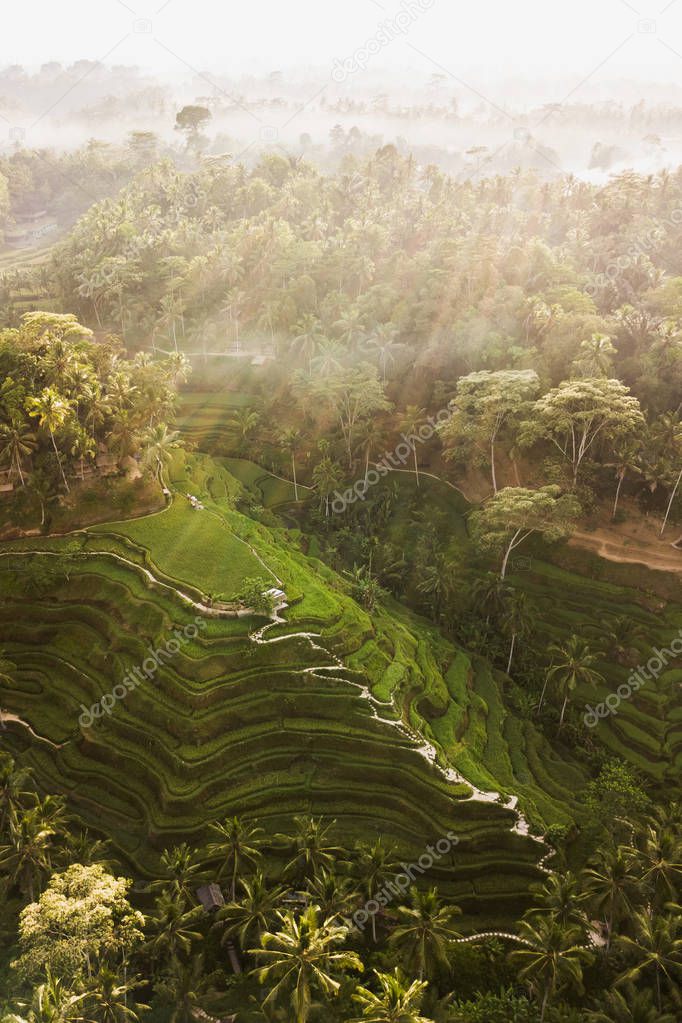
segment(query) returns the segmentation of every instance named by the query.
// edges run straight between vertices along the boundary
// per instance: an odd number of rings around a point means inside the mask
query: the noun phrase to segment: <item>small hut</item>
[[[211,913],[215,912],[224,905],[224,897],[220,886],[216,883],[210,883],[197,889],[196,894],[206,913]]]

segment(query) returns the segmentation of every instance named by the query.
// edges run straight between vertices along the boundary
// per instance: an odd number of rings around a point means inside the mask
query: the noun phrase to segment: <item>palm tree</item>
[[[519,979],[529,982],[531,988],[541,1000],[541,1023],[545,1018],[547,1008],[551,999],[564,984],[570,984],[573,989],[580,991],[582,987],[582,964],[590,960],[590,954],[581,943],[581,930],[574,926],[565,927],[553,915],[542,915],[521,922],[520,936],[530,946],[512,951],[512,959],[520,964]]]
[[[427,982],[406,980],[397,967],[392,974],[374,971],[380,987],[380,993],[376,994],[365,987],[359,986],[353,996],[353,1000],[359,1004],[363,1011],[362,1016],[349,1021],[349,1023],[433,1023],[419,1013],[427,986]]]
[[[213,994],[215,974],[205,974],[204,955],[199,953],[184,961],[176,957],[171,961],[168,973],[161,984],[157,985],[164,1000],[168,1000],[172,1007],[169,1018],[169,1023],[196,1023],[197,1018],[204,1018],[196,1011],[201,1008],[200,1004],[202,997]]]
[[[143,460],[145,464],[154,466],[154,475],[157,481],[161,482],[163,469],[171,460],[174,452],[182,446],[179,432],[169,430],[165,424],[158,424],[147,429],[143,435],[144,451]]]
[[[151,919],[152,937],[149,943],[153,957],[164,956],[169,963],[182,954],[186,956],[190,954],[193,944],[201,939],[201,934],[195,928],[200,912],[198,908],[187,909],[187,902],[183,896],[165,892],[156,900],[155,909]]]
[[[243,451],[252,437],[260,421],[260,417],[259,413],[252,409],[245,408],[239,410],[228,420],[227,425],[236,433],[238,440],[238,447],[240,451]]]
[[[417,444],[414,438],[423,422],[426,415],[426,410],[415,405],[408,405],[401,420],[399,428],[403,434],[413,437],[411,444],[413,451],[415,474],[417,485],[419,488],[419,472],[417,454]]]
[[[277,932],[267,932],[263,935],[261,948],[249,950],[252,954],[266,963],[255,971],[261,984],[273,984],[263,1004],[263,1009],[269,1009],[287,998],[294,1013],[295,1023],[307,1023],[315,993],[334,998],[340,988],[339,978],[348,970],[361,972],[363,966],[356,953],[337,948],[347,937],[348,929],[328,920],[319,923],[317,908],[310,906],[298,918],[291,912],[279,914],[280,928]]]
[[[224,943],[236,936],[242,949],[246,948],[252,941],[260,942],[263,935],[276,920],[280,904],[285,891],[282,886],[270,883],[261,870],[257,870],[252,879],[241,879],[240,884],[243,892],[238,901],[229,903],[217,911],[215,927],[224,931],[220,943]]]
[[[185,842],[164,851],[160,859],[160,871],[163,876],[153,881],[151,885],[152,890],[168,893],[172,896],[182,896],[188,904],[193,901],[197,883],[201,880],[201,864],[198,859],[196,851]]]
[[[137,1023],[140,1011],[148,1010],[148,1006],[137,1003],[134,1009],[128,1005],[128,994],[141,984],[137,978],[121,980],[117,973],[105,966],[100,966],[96,977],[92,979],[85,993],[87,1012],[93,1012],[97,1023]]]
[[[217,836],[217,840],[209,845],[207,851],[208,859],[220,859],[221,863],[218,873],[220,879],[228,870],[231,875],[231,902],[237,902],[237,881],[245,863],[255,867],[261,856],[259,835],[263,834],[263,829],[249,824],[236,816],[211,825],[211,831]]]
[[[654,974],[658,1011],[662,1012],[662,981],[666,979],[675,1003],[680,1004],[679,986],[682,979],[682,937],[678,937],[680,926],[680,917],[640,912],[634,914],[635,937],[621,936],[617,939],[618,948],[629,958],[634,960],[634,964],[626,969],[620,976],[618,983],[636,982],[642,974],[649,976]]]
[[[622,485],[628,473],[642,474],[641,462],[642,448],[641,442],[634,440],[626,440],[621,443],[616,452],[616,462],[606,463],[616,471],[617,486],[611,519],[615,521]]]
[[[69,493],[69,488],[64,471],[60,454],[56,443],[55,434],[62,428],[72,415],[72,402],[60,396],[53,388],[45,387],[39,396],[27,399],[27,408],[29,415],[38,419],[40,428],[47,430],[51,439],[65,488]]]
[[[593,1010],[588,1010],[585,1017],[588,1023],[676,1023],[676,1017],[670,1013],[661,1014],[654,1004],[653,992],[646,990],[637,990],[631,983],[625,987],[624,993],[616,989],[605,992],[599,1007]]]
[[[563,702],[558,729],[562,727],[566,708],[570,697],[579,684],[588,683],[593,686],[604,681],[603,676],[593,668],[600,654],[592,652],[588,643],[576,635],[572,635],[565,641],[551,644],[547,649],[553,658],[553,662],[547,673],[538,708],[541,708],[547,684],[551,681],[556,681],[559,694],[563,696]]]
[[[0,848],[0,865],[8,867],[11,882],[19,884],[32,903],[42,880],[50,871],[52,864],[53,839],[63,826],[64,814],[63,805],[53,797],[48,796],[31,807],[20,813],[10,831],[10,844]]]
[[[526,637],[530,632],[533,624],[537,619],[537,611],[524,591],[512,590],[505,604],[501,617],[501,625],[503,629],[510,637],[510,646],[506,674],[510,674],[516,642],[519,637]]]
[[[357,846],[356,868],[363,890],[363,894],[367,903],[375,901],[375,897],[387,880],[394,877],[400,868],[399,862],[394,858],[395,851],[393,846],[387,846],[380,837],[373,845],[361,843]],[[376,913],[371,913],[373,942],[376,942]]]
[[[294,847],[293,855],[284,868],[284,874],[300,880],[313,878],[324,869],[331,869],[345,855],[345,851],[331,842],[330,833],[336,823],[335,821],[326,822],[323,818],[316,818],[307,815],[294,817],[296,828],[294,836],[278,835],[277,839]]]
[[[11,830],[16,826],[19,814],[26,809],[28,801],[34,797],[34,791],[31,784],[31,769],[17,767],[13,759],[8,754],[0,754],[0,836],[4,836],[6,830]]]
[[[307,889],[312,904],[316,905],[324,919],[342,922],[350,915],[359,898],[360,894],[357,886],[352,878],[341,876],[333,871],[322,868],[319,873],[314,875],[308,882]]]
[[[656,461],[658,465],[662,464],[663,471],[662,475],[665,483],[673,486],[660,532],[661,537],[665,530],[675,497],[682,481],[682,467],[677,475],[677,467],[682,456],[682,421],[679,417],[679,410],[672,413],[667,413],[661,416],[656,420],[651,429],[651,440],[658,457]]]
[[[394,363],[397,352],[405,348],[405,346],[395,340],[397,333],[397,328],[391,324],[381,324],[377,329],[374,335],[369,341],[369,345],[375,349],[378,357],[384,385],[386,384],[387,374],[387,366]]]
[[[18,474],[22,487],[25,483],[22,467],[22,463],[36,448],[36,437],[20,419],[13,419],[8,423],[0,423],[0,459],[6,459],[9,464],[10,470],[14,469]]]
[[[631,856],[631,867],[657,907],[676,898],[682,879],[682,841],[680,837],[679,827],[655,821],[647,826],[637,838],[634,846],[627,850]]]
[[[386,440],[386,430],[383,424],[374,417],[364,420],[360,424],[359,435],[357,439],[356,450],[364,453],[365,459],[365,481],[367,480],[372,453],[384,444]]]
[[[580,345],[581,354],[575,362],[573,367],[586,378],[597,377],[607,377],[612,373],[613,365],[613,357],[618,353],[608,336],[600,333],[593,333],[590,339],[583,340]]]
[[[31,1002],[21,1006],[22,1009],[29,1008],[27,1023],[79,1023],[83,1020],[82,1009],[79,1005],[87,995],[83,993],[76,994],[67,987],[64,981],[54,976],[47,966],[46,971],[46,980],[35,988]]]
[[[301,355],[308,363],[309,373],[312,366],[312,360],[324,337],[322,325],[318,319],[312,314],[308,313],[302,319],[296,328],[298,332],[294,337],[291,346],[293,351]]]
[[[352,353],[356,351],[365,337],[366,333],[363,316],[354,305],[344,313],[339,320],[334,323],[333,328],[338,334],[341,341],[347,348]]]
[[[432,972],[434,966],[439,965],[448,969],[447,950],[449,943],[461,936],[452,926],[453,918],[462,912],[457,906],[444,906],[439,899],[437,889],[433,888],[425,893],[412,886],[409,895],[410,904],[398,907],[398,924],[389,937],[389,944],[397,948],[404,955],[406,964],[412,970],[416,969],[420,981]]]
[[[638,899],[637,880],[630,868],[630,858],[623,846],[610,848],[594,865],[583,872],[584,890],[591,908],[603,918],[606,930],[605,956],[609,956],[615,926],[624,918],[629,917],[633,911],[633,903]]]
[[[295,501],[298,502],[298,489],[296,467],[296,455],[300,442],[301,436],[299,431],[293,428],[287,428],[282,435],[282,446],[289,451],[291,456],[291,461],[293,480],[295,495]]]
[[[474,580],[472,588],[472,594],[475,608],[481,613],[486,613],[486,625],[490,624],[491,618],[497,620],[502,616],[509,601],[515,591],[498,573],[488,572]]]
[[[320,340],[317,349],[317,354],[311,359],[310,366],[310,371],[318,373],[322,377],[329,377],[335,372],[341,369],[343,352],[338,342],[324,338]]]
[[[564,874],[551,874],[542,885],[538,884],[531,886],[531,890],[539,903],[539,907],[530,913],[550,913],[562,926],[585,926],[586,922],[585,912],[582,907],[586,900],[586,895],[581,891],[578,878],[569,871]]]
[[[330,497],[332,490],[340,484],[341,476],[341,471],[339,466],[326,454],[315,467],[312,474],[313,483],[320,495],[320,503],[325,509],[325,516],[329,517]]]

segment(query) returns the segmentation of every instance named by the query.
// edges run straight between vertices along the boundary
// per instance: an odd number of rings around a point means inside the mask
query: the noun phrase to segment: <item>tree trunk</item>
[[[567,692],[562,707],[559,724],[558,726],[557,733],[560,731],[563,725],[565,712],[568,702],[569,697]]]
[[[509,675],[511,668],[514,651],[516,638],[516,631],[512,635],[508,661],[507,668],[507,674]]]
[[[625,474],[619,475],[619,479],[615,497],[615,500],[612,515],[612,521],[615,520],[616,515],[617,511],[620,493]]]
[[[420,486],[418,464],[416,442],[413,447],[414,460],[415,466],[415,471],[417,486],[418,487]]]
[[[293,478],[295,494],[295,501],[298,502],[298,493],[296,471],[295,459],[295,455],[292,451],[292,466]]]
[[[547,687],[548,685],[549,678],[550,677],[546,676],[537,709],[537,713],[539,713],[543,704]]]
[[[666,527],[669,516],[677,491],[682,480],[682,470],[681,470],[674,487],[667,508],[666,513],[660,533],[660,536],[662,536]]]
[[[226,944],[229,961],[234,974],[239,975],[243,972],[242,967],[235,943],[229,939]]]
[[[58,462],[63,481],[67,492],[71,492],[64,473],[61,460],[54,436],[52,430],[50,430],[50,434],[53,446]]]
[[[495,438],[494,435],[491,439],[491,469],[493,489],[495,496],[498,492],[496,476],[495,455]]]

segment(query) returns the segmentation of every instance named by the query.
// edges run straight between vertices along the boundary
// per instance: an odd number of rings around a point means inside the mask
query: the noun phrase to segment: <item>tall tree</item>
[[[532,534],[537,532],[547,540],[555,540],[565,537],[570,531],[572,523],[580,515],[580,507],[576,499],[570,494],[563,494],[559,486],[546,486],[537,490],[522,488],[505,488],[489,499],[484,506],[471,515],[472,532],[477,542],[485,549],[504,551],[500,576],[505,578],[510,555]]]
[[[261,985],[272,985],[263,1005],[267,1010],[287,999],[291,1007],[295,1023],[307,1023],[311,1010],[313,998],[316,993],[332,998],[339,993],[341,977],[349,971],[361,971],[363,966],[356,953],[338,948],[347,939],[347,929],[331,921],[319,921],[317,908],[310,906],[298,918],[291,912],[279,915],[280,930],[263,934],[262,948],[249,951],[264,963],[256,972]]]
[[[487,445],[491,469],[493,492],[498,493],[496,466],[496,444],[503,430],[516,426],[528,404],[538,393],[540,386],[539,377],[534,370],[505,370],[495,372],[485,371],[475,372],[459,379],[451,407],[454,413],[439,429],[445,448],[445,458],[451,458],[457,454],[462,444]]]

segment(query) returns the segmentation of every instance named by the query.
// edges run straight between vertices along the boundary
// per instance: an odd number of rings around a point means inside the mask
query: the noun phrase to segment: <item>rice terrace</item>
[[[0,118],[39,120],[0,139],[0,1023],[673,1023],[682,1018],[682,353],[681,168],[673,160],[682,100],[672,88],[665,109],[646,92],[631,109],[613,92],[608,131],[601,99],[542,104],[528,81],[493,103],[433,66],[406,86],[380,56],[429,17],[452,35],[453,17],[426,4],[401,7],[344,60],[344,81],[303,66],[279,72],[298,50],[282,22],[267,72],[146,68],[130,60],[26,61],[0,70]],[[131,36],[161,43],[163,21],[194,36],[179,8],[136,18]],[[537,128],[500,134],[500,118],[531,123]],[[366,21],[351,2],[348,25]]]

